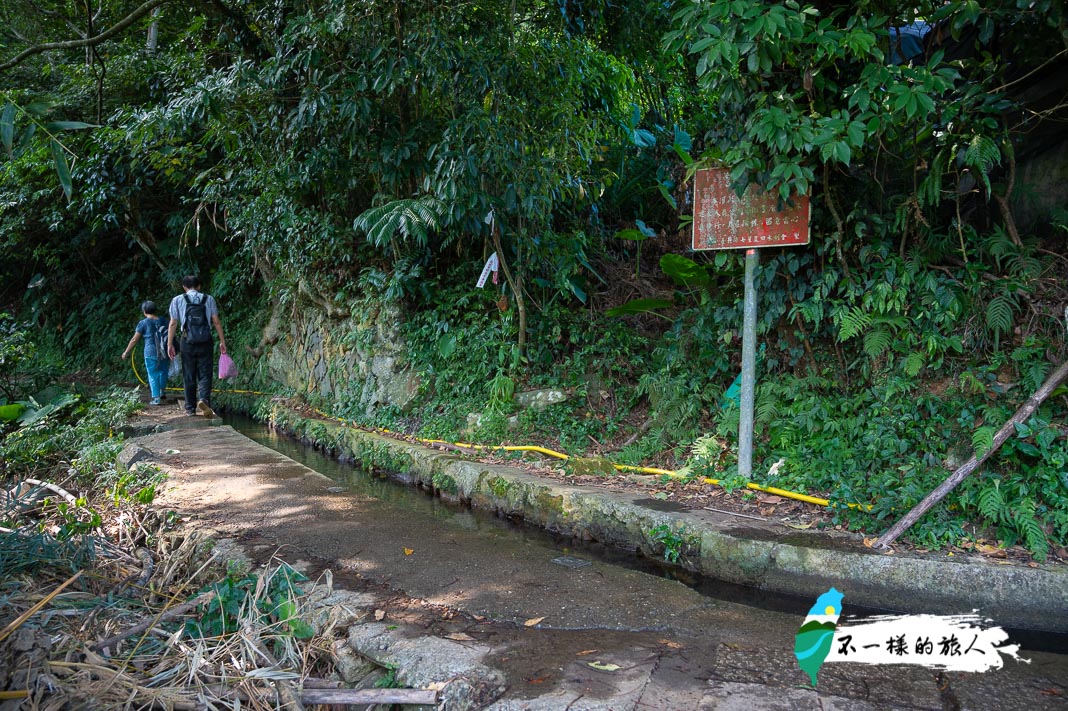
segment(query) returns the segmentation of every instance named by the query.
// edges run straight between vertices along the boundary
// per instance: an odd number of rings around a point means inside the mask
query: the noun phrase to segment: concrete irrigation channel
[[[1068,625],[1063,571],[1054,570],[967,573],[958,585],[981,600],[1005,598],[1003,607],[1033,608],[1001,626],[1014,627],[1027,618],[1047,619],[1052,634],[1020,637],[1029,665],[1006,657],[1004,668],[985,673],[941,672],[920,666],[825,665],[815,692],[793,658],[794,637],[817,590],[840,573],[830,562],[844,555],[837,546],[803,547],[795,538],[766,555],[772,535],[748,526],[729,532],[735,551],[719,558],[726,579],[744,583],[737,571],[753,570],[765,588],[797,592],[795,597],[771,595],[755,586],[711,586],[713,595],[623,562],[641,541],[627,541],[627,531],[685,519],[684,513],[648,508],[641,521],[630,521],[635,502],[571,505],[581,497],[612,498],[604,492],[565,492],[526,473],[496,465],[490,475],[471,476],[498,493],[497,506],[464,479],[463,468],[481,466],[430,450],[421,455],[406,443],[365,445],[399,463],[424,461],[424,473],[465,507],[341,465],[257,426],[248,431],[267,446],[216,420],[184,417],[169,408],[158,408],[134,420],[126,457],[154,459],[171,476],[158,504],[180,511],[189,522],[239,546],[254,562],[276,555],[348,595],[345,603],[361,611],[336,648],[340,654],[362,656],[393,667],[406,686],[445,685],[444,708],[543,709],[877,709],[1064,709],[1068,703],[1068,661],[1058,629]],[[940,613],[960,602],[952,594],[936,597],[916,593],[931,580],[930,562],[919,559],[911,570],[898,560],[888,569],[882,555],[848,575],[875,577],[866,587],[845,576],[847,618],[854,588],[870,596],[886,594],[888,607]],[[517,527],[493,513],[539,498],[556,516],[556,529],[592,541],[580,545],[547,535],[536,526]],[[700,531],[702,545],[724,535],[725,522]],[[421,482],[420,464],[408,466],[407,480]],[[817,551],[813,554],[784,552],[784,546]]]

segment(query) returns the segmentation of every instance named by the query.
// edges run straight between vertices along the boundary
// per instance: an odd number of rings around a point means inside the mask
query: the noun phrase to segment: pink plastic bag
[[[229,379],[237,376],[238,372],[236,365],[230,356],[224,353],[220,355],[218,367],[218,377],[221,379]]]

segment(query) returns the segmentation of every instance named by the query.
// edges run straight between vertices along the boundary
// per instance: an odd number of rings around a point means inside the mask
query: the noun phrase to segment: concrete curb
[[[977,558],[953,561],[934,555],[881,554],[864,547],[856,535],[792,530],[778,524],[758,522],[697,510],[657,510],[667,503],[589,487],[573,486],[533,476],[518,468],[462,460],[459,456],[330,422],[306,418],[279,404],[273,404],[267,416],[271,424],[339,457],[370,469],[400,474],[446,498],[529,522],[561,534],[643,552],[657,558],[664,554],[664,537],[652,534],[652,530],[669,531],[682,566],[714,578],[774,592],[814,598],[832,586],[845,593],[849,604],[914,613],[959,614],[977,610],[1000,626],[1068,633],[1068,568],[1050,565],[1035,568],[992,564]]]

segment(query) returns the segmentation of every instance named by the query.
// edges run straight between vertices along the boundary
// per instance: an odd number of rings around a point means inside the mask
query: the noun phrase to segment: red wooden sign
[[[752,185],[740,199],[731,186],[729,171],[723,168],[697,170],[695,180],[693,234],[693,250],[708,250],[764,247],[807,244],[809,240],[809,199],[807,195],[794,197],[793,206],[779,212],[776,196]]]

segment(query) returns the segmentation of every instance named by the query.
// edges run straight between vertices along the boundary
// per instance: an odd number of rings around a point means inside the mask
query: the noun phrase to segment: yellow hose
[[[569,455],[540,446],[528,445],[519,446],[511,445],[485,445],[462,442],[453,442],[437,439],[412,438],[423,444],[441,444],[477,450],[516,451],[526,451],[538,453],[565,461],[572,459]],[[758,491],[819,506],[830,507],[832,502],[825,499],[774,487],[766,487],[749,481],[746,485],[747,489]],[[685,479],[685,475],[673,470],[629,465],[611,464],[616,470],[645,474],[667,476],[676,479]],[[338,422],[345,426],[360,427],[354,423],[313,409],[316,415]],[[860,510],[869,511],[873,508],[868,504],[850,503],[847,507]],[[721,480],[705,477],[700,481],[711,485],[722,486]],[[397,434],[385,428],[375,428],[378,432],[388,435]]]
[[[534,452],[565,461],[572,459],[569,455],[540,446],[530,445],[488,445],[432,439],[414,438],[418,442],[425,444],[443,444],[471,449],[516,452]],[[830,500],[774,487],[766,487],[749,481],[745,488],[824,507],[831,507]],[[612,463],[616,470],[641,474],[665,476],[675,479],[684,479],[685,476],[674,470]],[[360,428],[358,424],[325,413],[313,408],[315,414],[348,427]],[[270,394],[257,391],[228,389],[215,389],[216,392],[269,396]],[[870,504],[849,503],[848,508],[869,511],[873,508]],[[131,364],[134,373],[141,384],[148,385],[137,370],[135,362],[136,358],[131,355]],[[722,486],[721,480],[704,477],[702,483],[718,486]],[[384,428],[375,428],[378,432],[394,436],[398,434]],[[179,391],[184,389],[167,387],[166,390]]]
[[[262,396],[270,396],[270,394],[258,391],[231,389],[212,388],[214,392],[221,392],[239,394],[246,394]],[[136,357],[131,354],[131,366],[137,380],[143,385],[148,385],[139,372],[136,367]],[[164,391],[184,392],[184,388],[172,387],[165,387]]]

